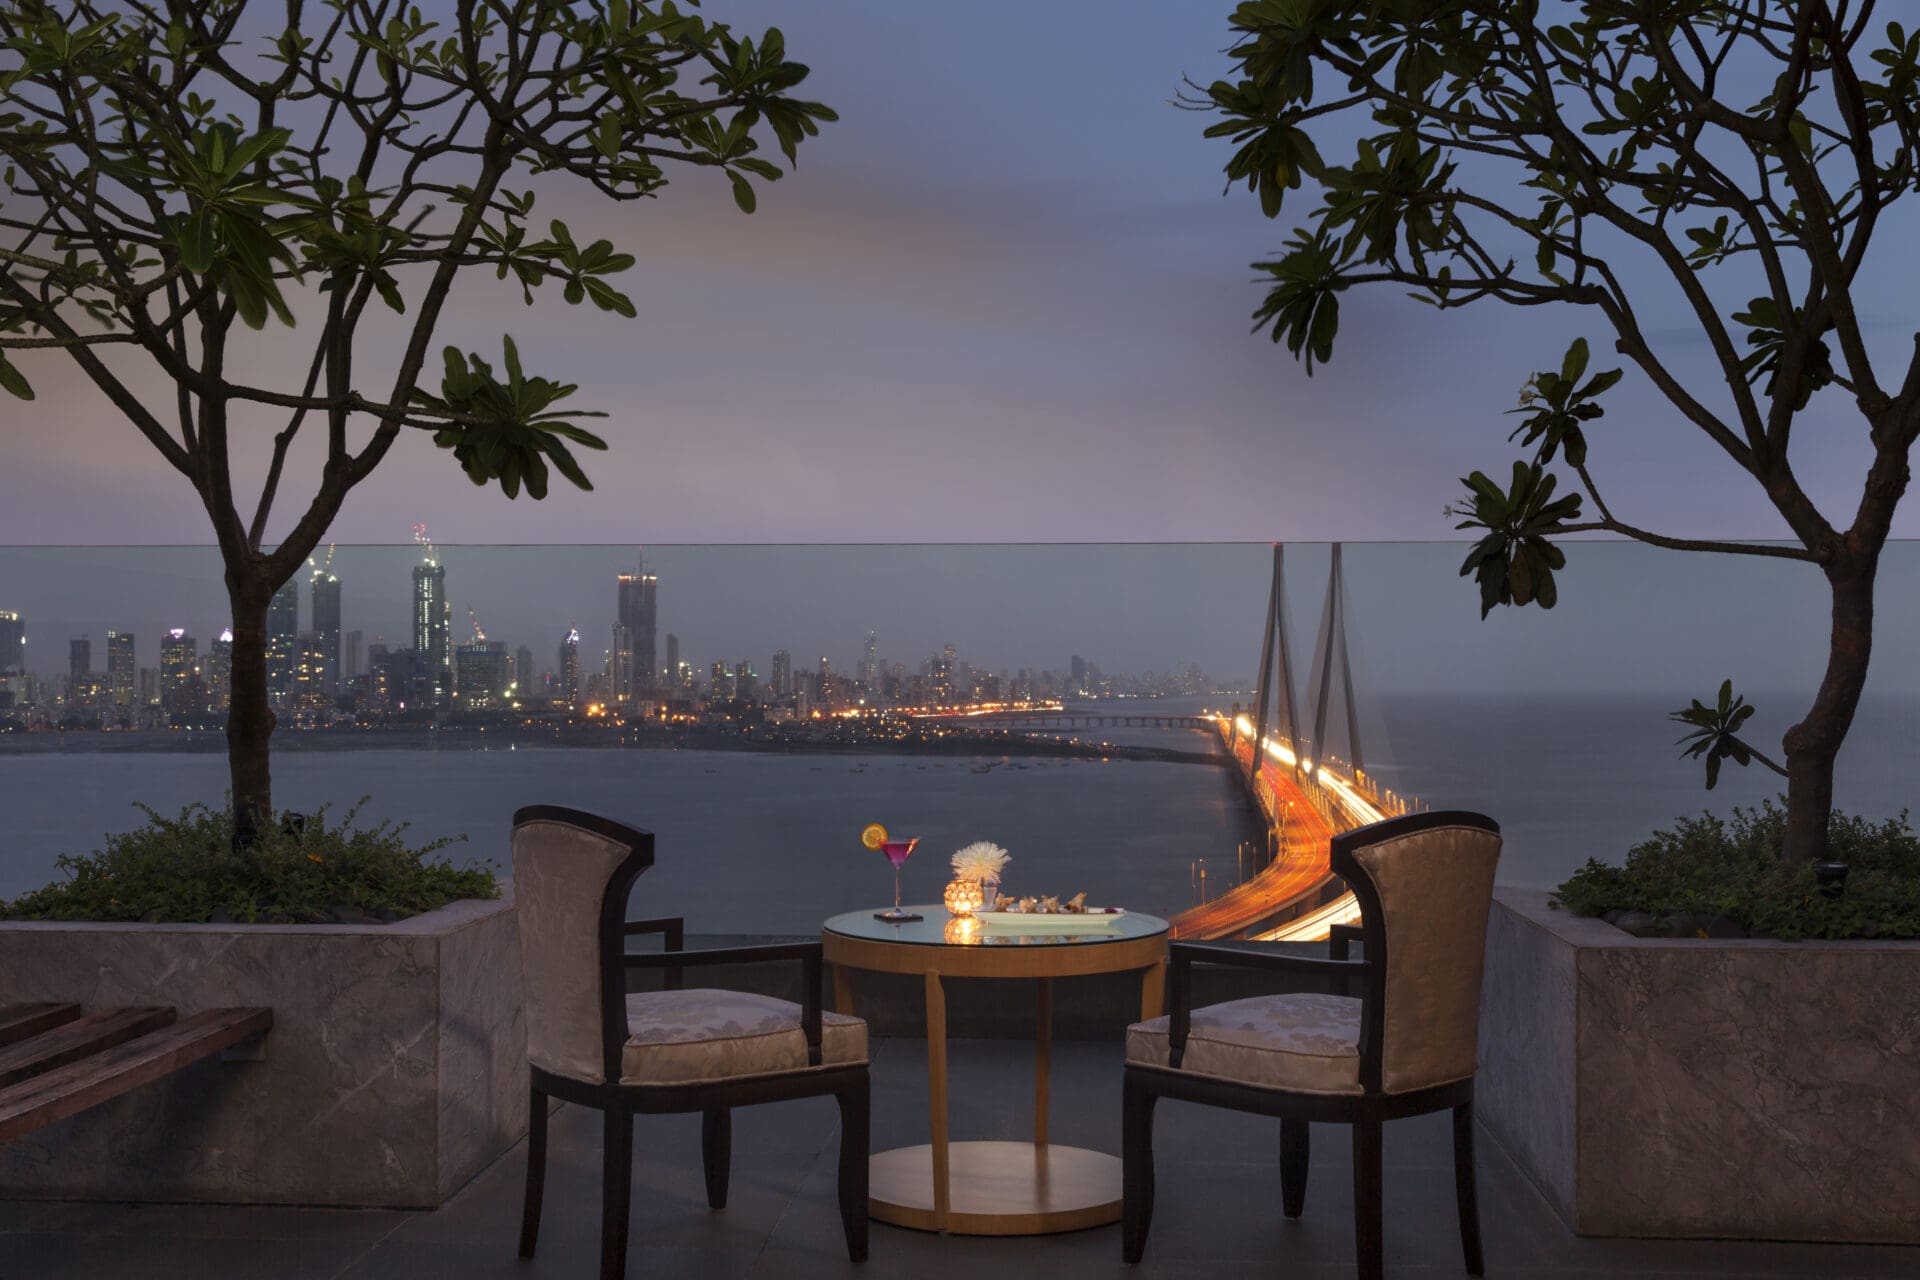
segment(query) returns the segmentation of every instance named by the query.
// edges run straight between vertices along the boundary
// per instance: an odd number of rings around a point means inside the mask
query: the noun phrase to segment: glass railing
[[[428,837],[466,835],[458,857],[504,864],[513,809],[548,802],[596,810],[657,832],[659,856],[635,901],[706,932],[810,932],[825,914],[889,897],[892,871],[857,836],[873,820],[922,842],[904,871],[909,898],[936,901],[953,848],[983,838],[1010,848],[1009,888],[1172,914],[1218,898],[1297,850],[1318,828],[1418,806],[1479,808],[1504,824],[1503,881],[1550,886],[1589,856],[1614,857],[1677,814],[1758,802],[1781,787],[1762,769],[1730,769],[1710,794],[1665,713],[1730,678],[1760,709],[1748,736],[1769,749],[1805,707],[1825,659],[1824,584],[1808,566],[1595,543],[1571,547],[1556,610],[1502,610],[1483,622],[1456,544],[1347,544],[1342,551],[1344,646],[1325,630],[1330,548],[1302,543],[1284,549],[1286,644],[1273,646],[1264,757],[1300,784],[1291,829],[1274,830],[1274,801],[1227,764],[1249,749],[1274,557],[1270,544],[827,546],[341,546],[319,557],[269,623],[277,807],[352,806]],[[226,597],[213,548],[0,548],[0,897],[46,882],[58,853],[88,850],[139,819],[136,802],[164,811],[222,798]],[[1915,800],[1920,720],[1920,543],[1895,543],[1882,568],[1874,673],[1838,772],[1842,807],[1887,817]],[[1282,647],[1294,698],[1280,708]]]

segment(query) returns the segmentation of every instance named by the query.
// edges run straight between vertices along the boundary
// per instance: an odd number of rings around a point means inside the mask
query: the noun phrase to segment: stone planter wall
[[[1489,925],[1476,1113],[1576,1232],[1591,1235],[1920,1243],[1920,943],[1636,939],[1604,923],[1548,909],[1545,892],[1501,889]]]
[[[172,1004],[184,1014],[220,1006],[270,1006],[276,1020],[258,1061],[209,1060],[0,1148],[0,1197],[413,1207],[436,1207],[526,1132],[527,1086],[518,943],[510,883],[499,901],[461,901],[420,917],[384,926],[307,926],[0,923],[0,1002],[77,1001],[88,1007]]]

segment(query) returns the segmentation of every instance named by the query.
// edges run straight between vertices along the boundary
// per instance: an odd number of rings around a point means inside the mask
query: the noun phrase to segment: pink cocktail
[[[917,845],[918,837],[907,840],[888,840],[881,843],[880,849],[892,865],[895,873],[895,902],[891,911],[875,913],[878,919],[893,921],[912,921],[922,919],[921,915],[903,910],[901,905],[900,870]]]

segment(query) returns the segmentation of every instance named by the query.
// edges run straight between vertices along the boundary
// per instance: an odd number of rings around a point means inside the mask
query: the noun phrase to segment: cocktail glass
[[[907,840],[887,840],[880,845],[880,849],[893,866],[895,882],[895,902],[892,910],[876,913],[876,918],[887,921],[900,922],[916,921],[924,918],[918,914],[904,910],[901,905],[900,878],[900,869],[918,844],[918,837]]]

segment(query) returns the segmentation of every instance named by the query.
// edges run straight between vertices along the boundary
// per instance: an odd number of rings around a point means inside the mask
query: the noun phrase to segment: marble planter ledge
[[[1489,923],[1476,1112],[1574,1230],[1590,1235],[1920,1243],[1920,1029],[1920,942],[1783,942],[1771,939],[1639,939],[1602,922],[1549,909],[1545,891],[1501,889]]]
[[[403,1207],[436,1207],[526,1132],[527,1086],[517,933],[510,882],[496,901],[466,900],[387,926],[0,922],[0,1002],[77,1001],[86,1006],[173,1005],[186,1014],[209,1006],[258,1005],[274,1009],[274,1026],[257,1061],[210,1060],[0,1148],[0,1197]]]

